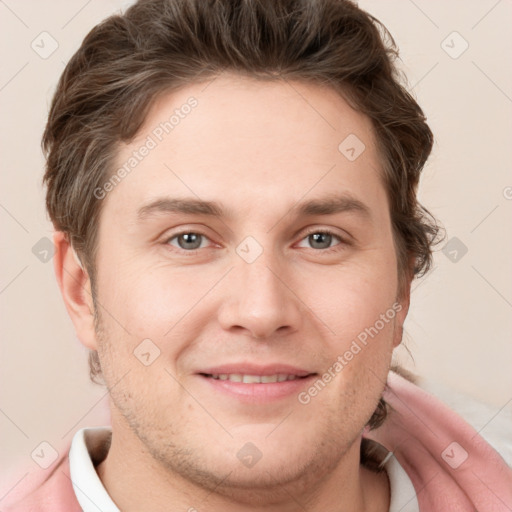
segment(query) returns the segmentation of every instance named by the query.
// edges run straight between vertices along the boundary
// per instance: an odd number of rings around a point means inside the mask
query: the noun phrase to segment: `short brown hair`
[[[42,142],[47,161],[44,180],[47,185],[46,205],[55,228],[66,233],[89,273],[94,298],[96,237],[101,205],[93,191],[104,184],[114,171],[113,163],[119,143],[133,140],[155,99],[162,93],[212,78],[225,70],[262,80],[297,80],[326,85],[335,89],[356,109],[371,118],[382,159],[383,177],[389,202],[402,291],[409,278],[426,273],[431,265],[433,243],[439,230],[434,218],[417,201],[416,193],[421,171],[432,149],[433,136],[422,110],[400,81],[404,78],[395,65],[398,51],[391,35],[379,21],[349,0],[140,0],[123,14],[109,17],[91,30],[64,70],[54,96]],[[90,352],[90,374],[93,381],[102,374],[97,352]]]

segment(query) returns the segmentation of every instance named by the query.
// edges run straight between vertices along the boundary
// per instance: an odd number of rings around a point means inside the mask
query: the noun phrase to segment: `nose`
[[[293,290],[293,283],[290,283],[290,271],[285,271],[275,263],[275,259],[261,255],[257,260],[251,263],[240,262],[230,274],[230,280],[227,285],[225,299],[219,310],[219,321],[224,330],[235,331],[246,331],[251,337],[260,339],[271,338],[279,333],[281,335],[299,330],[303,316],[301,312],[301,301]]]

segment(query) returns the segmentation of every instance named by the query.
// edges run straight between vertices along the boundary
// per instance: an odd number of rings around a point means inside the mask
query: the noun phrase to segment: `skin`
[[[89,349],[98,351],[110,397],[113,438],[107,458],[96,469],[110,496],[123,511],[193,510],[224,511],[386,511],[389,506],[389,487],[385,472],[377,475],[360,466],[359,453],[362,430],[374,410],[383,389],[393,349],[400,343],[409,303],[408,293],[398,296],[397,264],[388,205],[371,120],[352,109],[332,88],[296,82],[261,82],[226,73],[207,84],[195,84],[158,98],[134,141],[119,148],[117,163],[121,166],[162,121],[194,95],[199,104],[103,200],[98,237],[96,326],[89,275],[77,264],[63,233],[55,233],[57,279],[79,339]],[[197,373],[200,368],[235,362],[287,363],[322,375],[364,330],[373,324],[398,301],[402,310],[307,404],[301,404],[295,394],[270,403],[250,404],[213,390]],[[138,221],[138,209],[162,196],[219,201],[232,215],[215,219],[205,215],[161,212]],[[334,192],[350,195],[367,205],[369,216],[353,211],[297,218],[290,211],[300,201],[323,198]],[[355,161],[349,161],[338,149],[338,144],[353,132],[367,147]],[[137,346],[149,337],[161,354],[147,367],[133,355]],[[235,251],[248,235],[254,238],[264,252],[250,264]],[[253,468],[242,465],[236,454],[249,441],[263,454]],[[179,233],[201,233],[199,249],[192,255],[183,237],[175,237]],[[317,229],[330,229],[336,236],[316,242],[310,235]]]

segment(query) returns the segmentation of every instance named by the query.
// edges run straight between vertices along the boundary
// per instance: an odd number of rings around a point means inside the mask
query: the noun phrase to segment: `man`
[[[384,44],[374,19],[349,1],[256,1],[152,0],[136,2],[123,16],[113,16],[92,30],[66,67],[55,94],[43,140],[47,158],[47,207],[55,227],[55,268],[59,287],[80,341],[91,350],[91,378],[104,381],[109,391],[112,426],[78,431],[67,454],[7,510],[197,511],[271,511],[512,510],[512,471],[498,453],[463,420],[431,396],[390,369],[391,354],[401,341],[412,279],[428,270],[438,227],[415,197],[420,174],[432,146],[432,136],[420,107],[397,80],[390,47]]]

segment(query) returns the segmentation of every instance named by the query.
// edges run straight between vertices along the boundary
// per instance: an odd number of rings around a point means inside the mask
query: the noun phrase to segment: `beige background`
[[[490,405],[488,422],[512,409],[512,267],[511,211],[512,207],[511,143],[512,123],[512,65],[510,60],[512,4],[509,0],[450,1],[442,0],[361,0],[360,5],[383,22],[392,33],[398,45],[411,89],[426,113],[437,141],[423,177],[420,197],[426,207],[441,220],[447,231],[447,241],[456,236],[467,248],[467,253],[454,263],[440,250],[436,253],[434,270],[424,280],[414,283],[411,308],[406,325],[407,343],[415,361],[402,349],[397,357],[408,367],[439,384],[467,394]],[[2,479],[0,498],[25,475],[26,470],[12,470],[14,463],[39,471],[29,456],[45,440],[59,452],[80,427],[104,424],[108,417],[106,391],[88,381],[87,354],[76,338],[55,282],[51,260],[43,264],[31,250],[44,237],[51,238],[52,230],[44,209],[44,193],[41,186],[43,160],[39,145],[51,96],[63,67],[87,33],[98,21],[131,2],[96,0],[58,0],[46,1],[0,0],[2,63],[0,71],[1,135],[1,169],[0,210],[2,258],[0,269],[1,347],[0,419],[2,474],[10,467],[10,474]],[[56,51],[44,60],[30,46],[45,30],[59,43]],[[456,59],[465,42],[452,32],[457,31],[470,46]]]

